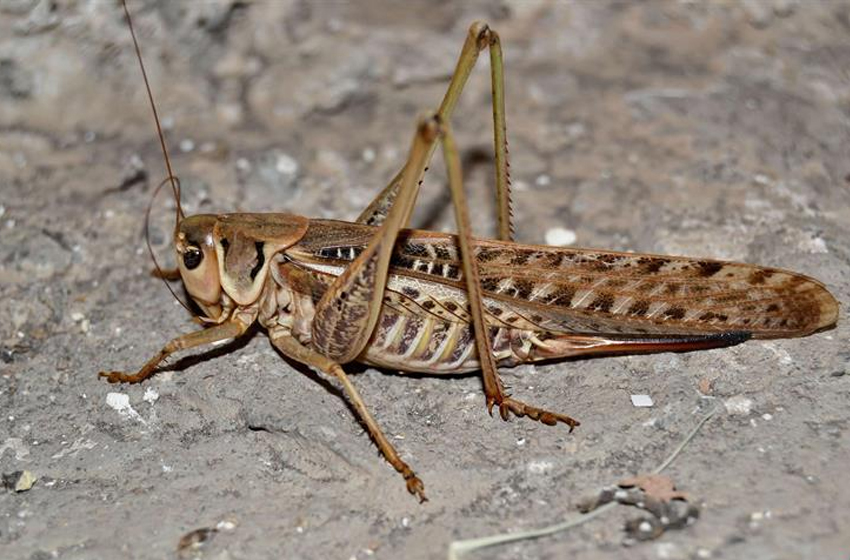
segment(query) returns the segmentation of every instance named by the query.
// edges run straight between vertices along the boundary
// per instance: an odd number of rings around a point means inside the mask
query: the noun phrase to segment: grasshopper
[[[286,213],[240,213],[185,216],[127,5],[124,7],[153,112],[169,178],[177,205],[174,245],[179,276],[208,328],[172,339],[136,373],[100,372],[108,382],[139,383],[154,373],[164,359],[175,352],[240,336],[255,322],[265,329],[273,346],[283,355],[335,378],[384,457],[405,479],[408,492],[425,501],[424,485],[388,440],[342,367],[352,362],[396,370],[441,374],[481,370],[487,410],[497,407],[501,418],[526,417],[548,425],[565,424],[571,430],[580,423],[568,416],[528,404],[506,393],[497,368],[564,357],[697,350],[735,345],[750,339],[802,337],[836,325],[839,304],[820,281],[786,270],[715,260],[521,244],[513,240],[505,119],[502,50],[498,33],[482,21],[471,24],[440,109],[418,120],[406,164],[354,222],[314,219]],[[472,238],[459,158],[449,121],[456,103],[481,51],[488,49],[490,58],[499,239],[489,240]],[[442,147],[458,230],[456,235],[407,228],[424,173],[437,147]]]

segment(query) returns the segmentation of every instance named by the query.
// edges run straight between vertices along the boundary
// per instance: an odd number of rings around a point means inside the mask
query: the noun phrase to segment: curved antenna
[[[180,180],[174,175],[158,113],[143,61],[140,47],[137,40],[126,0],[121,0],[144,81],[149,101],[153,114],[162,152],[164,157],[168,175],[155,189],[148,204],[145,217],[144,230],[147,248],[157,270],[157,274],[162,280],[173,297],[192,315],[196,316],[195,312],[177,295],[170,285],[158,262],[150,242],[150,216],[153,204],[160,190],[166,183],[170,183],[176,204],[175,237],[180,223],[184,217],[181,202]]]
[[[154,191],[149,202],[146,210],[144,226],[144,231],[147,248],[153,262],[157,271],[157,275],[161,278],[169,291],[178,303],[194,316],[196,316],[196,312],[180,298],[169,284],[165,274],[159,264],[152,247],[150,240],[150,216],[153,204],[160,190],[170,181],[173,189],[176,186],[178,193],[180,186],[179,179],[171,175],[169,177],[160,182]]]
[[[184,216],[181,203],[181,197],[179,181],[173,173],[171,163],[156,106],[145,68],[140,47],[136,37],[130,14],[125,0],[122,0],[122,4],[125,14],[144,81],[147,93],[154,118],[162,152],[164,157],[168,175],[167,181],[170,181],[173,193],[177,206],[177,222],[175,226],[175,232]]]

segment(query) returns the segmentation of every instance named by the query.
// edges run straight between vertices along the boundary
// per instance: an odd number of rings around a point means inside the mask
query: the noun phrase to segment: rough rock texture
[[[679,487],[704,503],[696,525],[631,548],[622,547],[624,521],[635,514],[622,508],[567,534],[491,549],[479,558],[837,558],[850,550],[850,492],[845,479],[850,457],[850,354],[845,310],[836,329],[804,339],[749,343],[727,350],[565,362],[504,372],[517,395],[582,419],[575,434],[525,421],[502,422],[486,415],[479,377],[416,377],[366,369],[352,377],[376,416],[425,483],[431,502],[416,504],[358,424],[334,385],[283,361],[261,334],[178,362],[141,386],[109,386],[95,376],[99,369],[135,369],[172,336],[197,328],[150,271],[141,225],[152,188],[165,174],[140,75],[119,4],[102,1],[0,0],[0,472],[29,471],[40,478],[28,492],[0,492],[0,558],[176,558],[181,538],[198,529],[219,528],[187,536],[204,543],[181,554],[213,558],[442,558],[451,540],[540,526],[574,515],[578,500],[619,479],[655,468],[707,410],[721,408],[669,471]],[[188,211],[287,210],[310,216],[352,219],[400,166],[418,113],[438,104],[470,21],[484,18],[500,31],[505,45],[508,115],[519,240],[538,243],[555,226],[574,231],[578,245],[734,259],[803,271],[824,281],[843,303],[850,297],[850,66],[850,7],[847,2],[775,0],[736,2],[418,2],[410,3],[132,1],[132,8]],[[489,85],[485,55],[456,111],[455,125],[469,165],[468,176],[478,233],[492,233]],[[452,227],[439,162],[428,176],[416,222],[436,229]],[[167,261],[172,204],[163,195],[153,210],[153,248]],[[634,409],[630,394],[649,394],[655,406]]]

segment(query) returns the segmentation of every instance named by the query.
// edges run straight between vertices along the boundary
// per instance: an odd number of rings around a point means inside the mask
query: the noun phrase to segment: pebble
[[[654,403],[649,395],[641,394],[631,394],[631,401],[634,407],[652,407]]]
[[[299,168],[298,162],[292,157],[287,154],[279,152],[278,154],[277,152],[276,167],[277,172],[289,178],[293,178],[297,175]]]
[[[566,246],[571,245],[576,242],[577,238],[576,233],[572,230],[564,228],[556,227],[548,230],[545,235],[544,239],[546,244],[552,246]]]
[[[2,477],[3,486],[15,492],[23,492],[29,490],[35,484],[37,477],[27,470],[17,471],[8,474],[4,473]]]
[[[750,414],[752,410],[753,402],[752,400],[741,395],[738,395],[728,398],[724,403],[727,413],[734,416],[746,416]]]

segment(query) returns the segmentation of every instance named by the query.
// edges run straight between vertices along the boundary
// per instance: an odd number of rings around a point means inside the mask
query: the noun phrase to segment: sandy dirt
[[[575,516],[577,503],[610,483],[655,468],[706,412],[719,410],[667,472],[703,511],[697,523],[652,542],[623,546],[625,521],[641,514],[624,506],[571,532],[474,553],[470,558],[845,558],[850,548],[850,406],[850,327],[843,307],[837,329],[804,339],[758,342],[706,352],[574,361],[504,371],[517,396],[581,419],[575,434],[525,421],[504,422],[487,416],[479,376],[404,376],[361,367],[352,377],[377,419],[425,482],[430,502],[418,505],[354,418],[335,384],[283,361],[261,332],[206,353],[191,353],[142,385],[111,386],[96,377],[100,369],[136,369],[170,338],[198,328],[150,271],[141,227],[151,190],[166,175],[121,7],[114,1],[0,0],[0,473],[27,470],[39,478],[27,491],[0,490],[0,559],[65,559],[444,558],[450,541],[541,526]],[[783,0],[731,2],[415,2],[411,3],[253,2],[220,1],[199,3],[133,1],[131,5],[188,211],[292,211],[308,216],[353,219],[402,164],[418,113],[438,105],[470,21],[483,18],[501,33],[505,50],[508,128],[519,240],[541,244],[552,227],[573,231],[577,245],[739,260],[805,272],[822,280],[843,303],[850,297],[850,3]],[[467,162],[484,160],[467,174],[477,232],[493,233],[488,61],[484,55],[458,107],[454,124]],[[428,173],[416,224],[451,229],[440,162]],[[153,212],[153,248],[167,261],[173,203],[161,197]],[[633,407],[632,394],[649,394],[653,407]],[[193,536],[204,543],[178,551],[180,540],[205,527]]]

